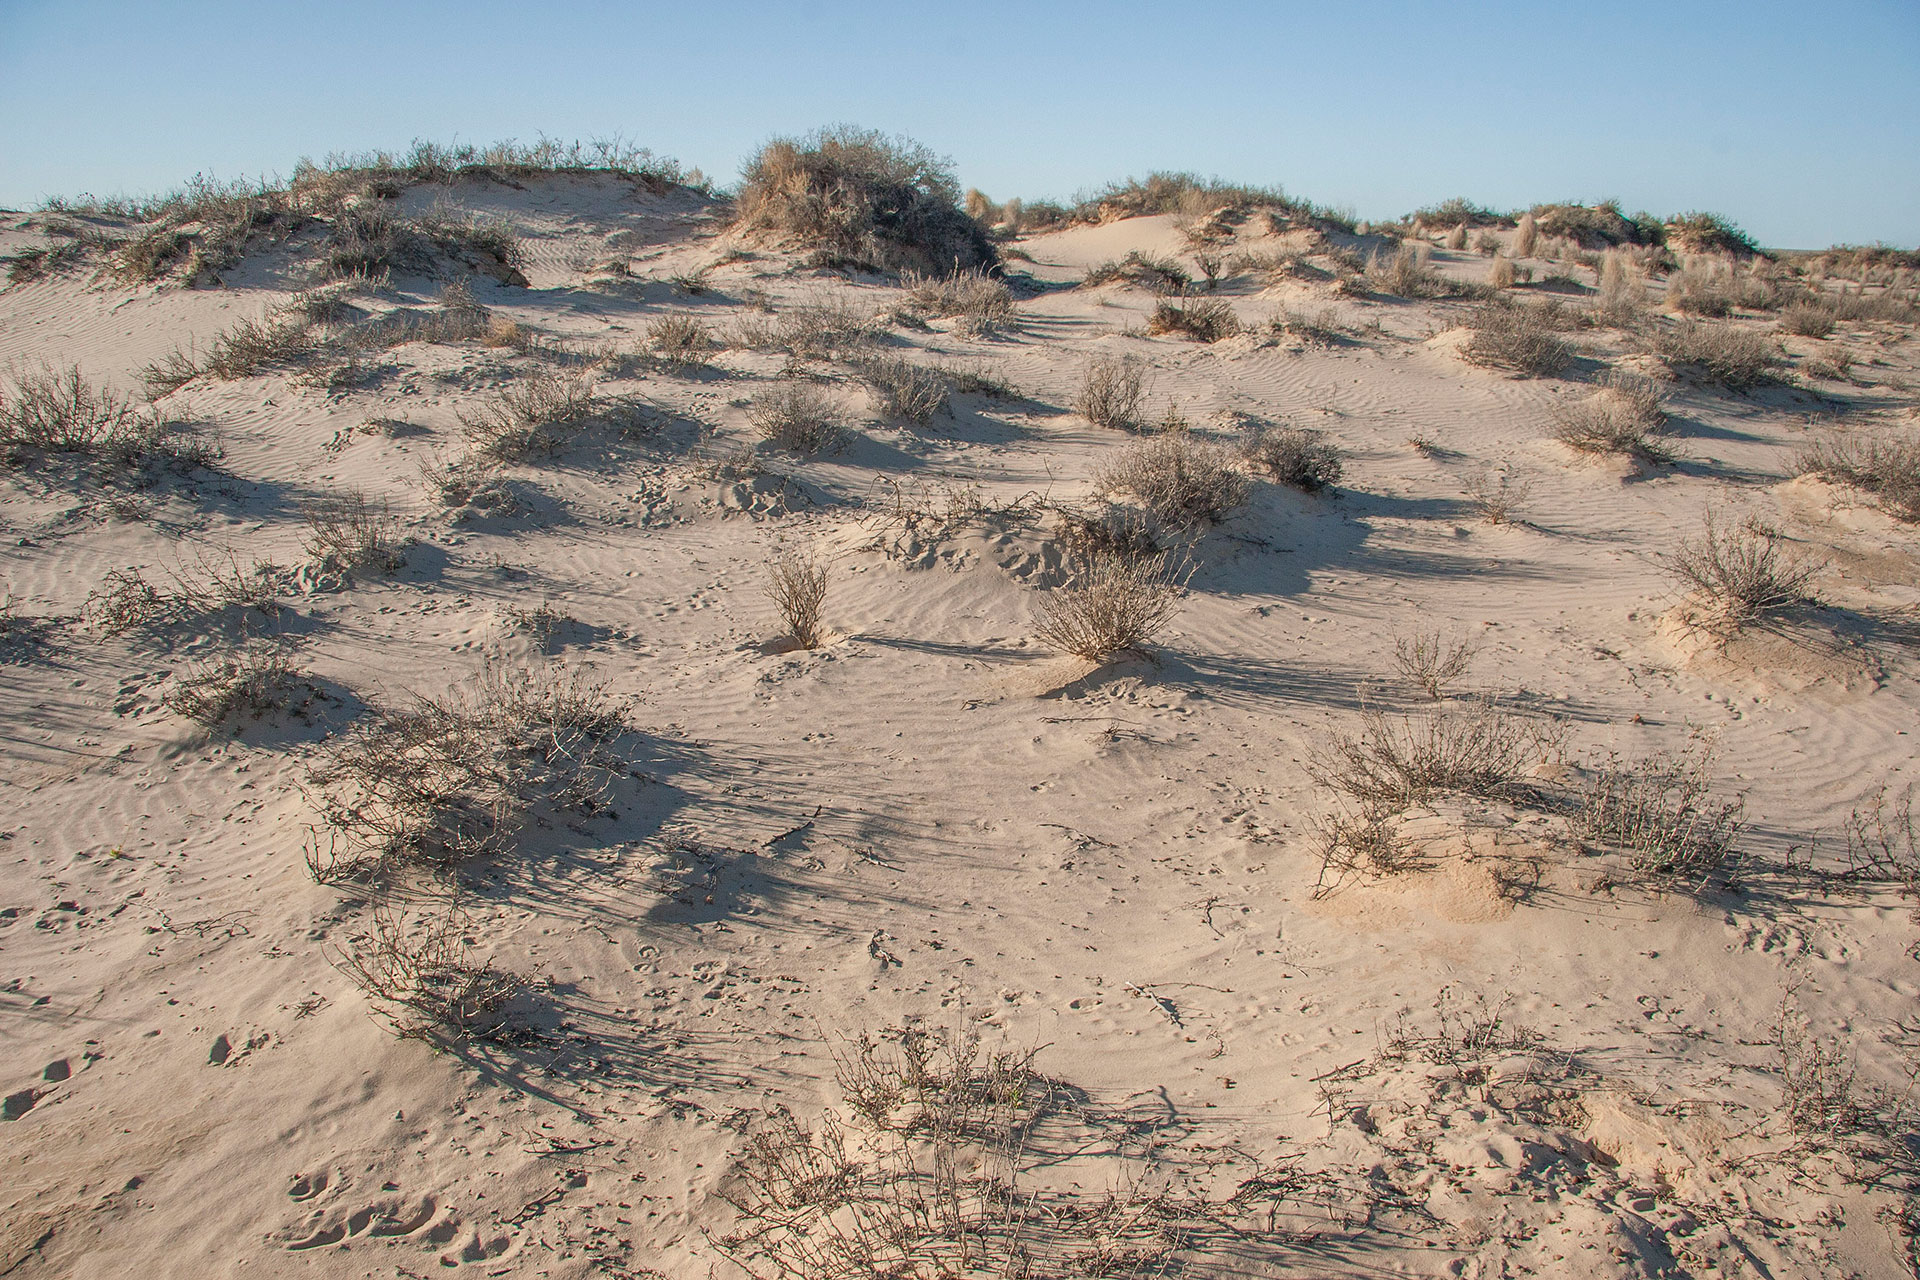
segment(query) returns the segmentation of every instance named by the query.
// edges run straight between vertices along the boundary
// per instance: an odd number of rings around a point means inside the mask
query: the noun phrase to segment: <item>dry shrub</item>
[[[1572,362],[1574,353],[1567,343],[1552,331],[1554,321],[1539,307],[1492,302],[1476,310],[1468,322],[1472,335],[1462,349],[1463,356],[1473,364],[1501,369],[1520,377],[1550,377],[1562,374]]]
[[[980,269],[952,272],[943,276],[930,276],[912,272],[904,273],[901,280],[910,308],[934,318],[955,318],[960,322],[956,327],[973,334],[988,334],[1003,328],[1011,322],[1014,312],[1013,296],[1005,283]]]
[[[1694,371],[1731,389],[1740,391],[1776,381],[1776,371],[1786,363],[1776,346],[1760,333],[1735,325],[1686,320],[1654,332],[1652,350],[1673,372]]]
[[[1375,812],[1397,812],[1445,791],[1502,800],[1527,800],[1536,792],[1524,779],[1558,744],[1557,734],[1504,711],[1488,698],[1460,707],[1450,706],[1396,719],[1374,711],[1367,714],[1357,734],[1336,733],[1309,758],[1308,771],[1316,782]]]
[[[239,716],[254,718],[305,708],[319,693],[316,687],[281,649],[256,645],[193,667],[173,679],[164,695],[165,704],[176,713],[208,727],[218,727]]]
[[[1708,212],[1689,212],[1669,220],[1665,225],[1665,239],[1675,250],[1692,254],[1707,254],[1746,259],[1753,258],[1761,253],[1756,243],[1741,228],[1719,215]]]
[[[347,575],[358,573],[392,574],[404,565],[410,540],[402,532],[399,523],[391,517],[384,503],[376,508],[361,491],[354,491],[304,504],[301,511],[308,527],[306,549],[313,562],[324,572]]]
[[[456,415],[469,442],[478,452],[502,461],[516,461],[559,451],[577,435],[594,413],[594,390],[591,380],[583,374],[536,370],[522,380],[499,391],[490,403],[471,413],[463,411]]]
[[[1695,597],[1711,627],[1730,631],[1789,611],[1808,598],[1808,586],[1822,565],[1799,559],[1784,551],[1776,537],[1747,526],[1731,532],[1722,529],[1711,512],[1707,513],[1701,537],[1681,540],[1666,562],[1669,573]]]
[[[1672,309],[1691,316],[1720,318],[1730,315],[1736,305],[1728,272],[1703,262],[1689,262],[1683,270],[1669,278],[1665,300]]]
[[[1126,494],[1138,499],[1161,524],[1172,529],[1187,529],[1217,522],[1247,500],[1248,479],[1235,467],[1233,453],[1224,446],[1195,440],[1185,433],[1166,433],[1128,445],[1096,472],[1094,482],[1097,492]]]
[[[1920,522],[1920,438],[1879,440],[1833,439],[1812,443],[1795,458],[1795,474],[1812,474],[1871,493],[1895,517],[1910,522]]]
[[[1428,698],[1438,702],[1445,697],[1448,688],[1466,673],[1478,649],[1471,636],[1450,640],[1435,632],[1420,632],[1410,636],[1396,636],[1394,642],[1394,663],[1403,680],[1425,693]]]
[[[1512,245],[1512,253],[1515,258],[1524,258],[1533,256],[1538,244],[1538,230],[1536,220],[1531,211],[1521,214],[1516,225],[1516,232]]]
[[[1654,462],[1671,462],[1673,454],[1653,437],[1665,426],[1666,418],[1657,387],[1649,380],[1611,372],[1602,379],[1593,395],[1574,403],[1554,406],[1554,436],[1579,451],[1594,453],[1612,453],[1639,457]]]
[[[319,882],[393,871],[407,864],[446,869],[476,856],[510,851],[527,823],[544,811],[598,812],[611,781],[628,767],[612,745],[627,729],[624,712],[604,690],[556,664],[511,671],[488,666],[474,679],[440,699],[417,694],[397,705],[381,707],[325,743],[307,778],[322,815],[325,838],[315,833],[306,850],[309,869]]]
[[[1084,558],[1065,584],[1046,593],[1041,605],[1037,637],[1052,648],[1094,662],[1104,662],[1122,652],[1139,650],[1157,636],[1177,610],[1180,587],[1164,555],[1134,556],[1096,554]]]
[[[1877,792],[1869,810],[1853,809],[1843,826],[1847,853],[1847,877],[1854,879],[1882,880],[1900,884],[1910,893],[1920,891],[1920,826],[1916,826],[1913,808],[1915,789],[1911,784],[1896,798],[1884,787]]]
[[[1516,274],[1513,260],[1504,256],[1496,256],[1490,271],[1489,280],[1491,287],[1497,290],[1504,290],[1512,288],[1516,280]]]
[[[197,612],[201,602],[185,591],[157,586],[146,579],[138,568],[106,571],[99,586],[90,591],[81,611],[92,626],[105,634],[114,635],[133,630],[151,630],[181,621]]]
[[[1320,432],[1310,429],[1287,427],[1274,428],[1260,427],[1245,438],[1241,446],[1242,456],[1248,466],[1278,483],[1313,492],[1335,484],[1343,473],[1342,451]]]
[[[670,313],[651,322],[645,332],[645,343],[648,350],[668,366],[678,368],[691,368],[703,365],[708,354],[716,345],[711,333],[705,324],[696,317],[683,313]]]
[[[1057,1175],[1062,1157],[1043,1136],[1070,1090],[1036,1072],[1031,1052],[981,1050],[976,1031],[931,1033],[910,1029],[861,1040],[838,1055],[840,1088],[850,1115],[831,1110],[810,1127],[780,1107],[749,1132],[726,1196],[738,1214],[734,1228],[715,1242],[751,1280],[839,1280],[977,1278],[1147,1277],[1174,1274],[1182,1255],[1200,1256],[1274,1231],[1274,1215],[1297,1208],[1325,1218],[1338,1194],[1331,1179],[1309,1173],[1290,1161],[1255,1169],[1224,1199],[1155,1189],[1140,1173],[1122,1172],[1119,1185],[1091,1193],[1045,1176],[1041,1187],[1027,1185],[1041,1169]],[[1106,1107],[1087,1107],[1082,1114],[1104,1130],[1094,1150],[1128,1150],[1122,1131],[1107,1132]]]
[[[1711,791],[1711,750],[1702,744],[1675,756],[1655,755],[1627,765],[1611,754],[1595,768],[1582,790],[1570,825],[1582,839],[1623,849],[1635,870],[1652,875],[1704,879],[1725,866],[1741,830],[1742,800],[1716,800]]]
[[[841,125],[798,138],[778,138],[766,144],[745,167],[734,225],[743,231],[790,237],[814,248],[821,262],[884,271],[911,270],[936,273],[997,268],[999,257],[984,230],[959,207],[959,192],[949,165],[919,143]]]
[[[1461,251],[1467,247],[1467,229],[1465,224],[1461,223],[1454,226],[1444,239],[1444,247],[1451,251]]]
[[[1220,299],[1189,302],[1182,306],[1163,301],[1157,304],[1146,327],[1149,334],[1177,333],[1197,342],[1212,343],[1238,333],[1241,326],[1230,304]]]
[[[1135,357],[1114,357],[1100,356],[1089,365],[1074,404],[1075,411],[1094,426],[1126,430],[1137,427],[1145,396],[1145,373],[1143,364]]]
[[[195,439],[186,426],[153,408],[137,412],[129,400],[87,380],[77,365],[10,375],[8,385],[0,388],[0,465],[20,465],[34,455],[67,454],[124,467],[166,466],[181,469],[212,466],[221,456],[217,445]]]
[[[818,298],[772,318],[749,316],[735,320],[731,335],[734,344],[753,350],[779,350],[799,359],[839,359],[873,344],[880,331],[873,317],[856,312],[843,297]]]
[[[402,1037],[460,1042],[503,1038],[509,1029],[509,1014],[514,1001],[530,985],[525,976],[472,959],[471,922],[456,909],[413,921],[384,901],[376,904],[369,933],[357,935],[331,958],[335,967],[369,998],[379,1003],[392,1028]]]
[[[1604,255],[1600,274],[1598,308],[1600,318],[1618,327],[1633,327],[1644,312],[1646,292],[1644,278],[1625,251],[1611,248]]]
[[[1524,508],[1531,492],[1531,481],[1510,471],[1483,469],[1469,477],[1466,490],[1467,500],[1487,523],[1497,525],[1514,522]]]
[[[1441,275],[1431,264],[1431,247],[1423,243],[1404,242],[1390,257],[1378,251],[1366,263],[1365,274],[1368,285],[1376,291],[1411,299],[1450,297],[1463,293],[1463,287]]]
[[[466,509],[498,516],[513,515],[519,508],[518,500],[506,479],[498,474],[494,460],[479,454],[449,460],[431,459],[422,462],[420,469],[421,478],[430,495],[442,506],[449,509]]]
[[[1340,808],[1313,819],[1313,842],[1322,862],[1313,892],[1315,898],[1325,898],[1357,875],[1387,876],[1414,870],[1424,864],[1419,849],[1401,834],[1393,814],[1367,805],[1352,809]]]
[[[1781,331],[1799,336],[1818,339],[1828,337],[1836,327],[1835,309],[1825,302],[1809,300],[1791,304],[1782,310],[1779,321]]]
[[[309,324],[302,318],[268,319],[259,320],[243,319],[214,338],[209,345],[203,365],[204,371],[223,380],[234,380],[251,376],[266,370],[297,365],[316,353],[318,344]]]
[[[886,418],[900,418],[918,424],[925,424],[947,407],[951,384],[942,370],[895,357],[882,357],[861,362],[857,367],[859,375],[872,392],[878,411]]]
[[[1176,294],[1185,292],[1192,283],[1191,277],[1174,259],[1150,256],[1135,250],[1128,253],[1124,258],[1100,264],[1090,271],[1082,282],[1082,287],[1096,287],[1115,282],[1144,287],[1159,293]]]
[[[810,555],[789,551],[778,556],[769,564],[766,592],[779,612],[787,634],[796,648],[810,650],[818,647],[823,639],[821,627],[823,603],[829,583],[829,566]]]
[[[799,453],[815,453],[836,443],[843,437],[843,429],[837,420],[837,407],[833,398],[824,388],[804,380],[790,379],[777,382],[760,390],[753,396],[748,412],[749,420],[763,438],[780,448]]]
[[[1332,346],[1340,342],[1347,334],[1338,321],[1337,313],[1330,307],[1310,316],[1301,310],[1287,309],[1272,317],[1268,323],[1268,330],[1277,336],[1289,336],[1314,346]]]

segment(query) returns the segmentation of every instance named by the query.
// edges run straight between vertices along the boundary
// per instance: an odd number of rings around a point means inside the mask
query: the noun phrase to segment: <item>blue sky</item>
[[[1772,246],[1813,247],[1838,242],[1920,243],[1920,0],[1832,0],[1828,3],[1365,3],[972,3],[954,6],[841,2],[573,3],[236,3],[220,0],[0,0],[0,207],[30,207],[50,194],[153,192],[203,170],[224,178],[287,172],[298,157],[436,141],[622,135],[728,182],[765,138],[841,121],[907,134],[952,158],[960,179],[995,196],[1058,197],[1158,168],[1265,184],[1374,218],[1460,195],[1503,209],[1545,200],[1617,198],[1627,209],[1720,211]]]

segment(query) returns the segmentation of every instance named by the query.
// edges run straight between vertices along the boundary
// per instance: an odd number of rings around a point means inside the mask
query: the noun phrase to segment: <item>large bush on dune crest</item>
[[[948,164],[919,143],[849,126],[835,126],[798,138],[775,138],[747,164],[736,210],[737,229],[792,238],[813,247],[822,263],[887,271],[912,270],[945,274],[957,270],[998,269],[998,256],[984,229],[962,210],[958,185]]]

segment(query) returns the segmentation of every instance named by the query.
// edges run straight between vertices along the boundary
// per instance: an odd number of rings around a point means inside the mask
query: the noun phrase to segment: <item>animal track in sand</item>
[[[446,1246],[460,1234],[461,1224],[457,1218],[440,1214],[437,1196],[428,1193],[412,1201],[402,1196],[385,1197],[353,1208],[316,1209],[295,1232],[300,1233],[282,1246],[289,1252],[303,1252],[335,1245],[354,1238],[383,1239],[416,1238],[429,1246]],[[296,1201],[308,1202],[324,1195],[331,1186],[330,1174],[323,1172],[296,1175],[287,1194]]]

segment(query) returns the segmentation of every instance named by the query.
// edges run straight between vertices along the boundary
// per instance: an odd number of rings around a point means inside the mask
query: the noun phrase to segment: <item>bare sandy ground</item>
[[[1907,1276],[1902,1169],[1869,1186],[1843,1132],[1797,1133],[1782,1110],[1781,1012],[1874,1089],[1904,1088],[1917,983],[1912,903],[1893,886],[1834,882],[1847,815],[1913,780],[1920,539],[1857,492],[1792,475],[1791,458],[1815,430],[1912,431],[1920,349],[1910,329],[1859,325],[1789,354],[1851,343],[1856,376],[1738,393],[1666,375],[1606,327],[1572,335],[1585,356],[1662,376],[1677,462],[1594,460],[1550,438],[1550,409],[1587,393],[1579,380],[1511,378],[1460,358],[1465,301],[1337,297],[1326,279],[1234,276],[1219,291],[1250,331],[1211,345],[1144,335],[1151,293],[1073,284],[1126,251],[1180,253],[1180,228],[1151,216],[1021,238],[1015,321],[994,335],[892,324],[881,348],[995,372],[1020,399],[963,395],[924,428],[881,419],[844,365],[818,363],[851,428],[842,450],[805,458],[760,448],[760,476],[715,478],[712,461],[755,441],[747,402],[787,358],[730,347],[690,372],[606,357],[587,367],[599,400],[644,406],[651,433],[591,429],[555,458],[506,467],[518,513],[446,512],[421,486],[420,464],[460,453],[459,413],[558,353],[630,353],[659,314],[687,311],[715,325],[823,301],[886,313],[897,287],[804,270],[772,248],[712,267],[698,296],[672,285],[732,245],[705,199],[584,177],[405,193],[511,219],[529,250],[525,289],[475,281],[479,302],[549,342],[546,355],[468,341],[398,346],[369,386],[327,391],[286,372],[191,382],[161,402],[218,430],[225,469],[106,496],[43,462],[0,478],[0,574],[17,616],[55,620],[0,668],[0,1274],[15,1276],[739,1276],[721,1248],[746,1139],[772,1108],[845,1111],[834,1068],[853,1036],[904,1026],[965,1029],[1024,1050],[1073,1103],[1071,1149],[1034,1176],[1090,1197],[1184,1179],[1224,1197],[1254,1168],[1292,1157],[1321,1181],[1273,1227],[1180,1252],[1187,1275]],[[489,663],[588,672],[631,708],[607,808],[529,829],[513,852],[461,872],[468,938],[493,962],[532,976],[519,1036],[449,1045],[399,1037],[334,963],[370,926],[364,893],[312,880],[301,849],[321,819],[309,767],[369,706],[468,683]],[[1368,709],[1422,706],[1394,675],[1393,639],[1425,630],[1475,638],[1479,655],[1461,684],[1566,735],[1541,781],[1572,778],[1605,750],[1633,759],[1711,739],[1716,790],[1745,799],[1744,865],[1729,886],[1636,879],[1543,807],[1444,798],[1416,816],[1426,864],[1318,896],[1314,820],[1332,804],[1306,764]],[[1070,412],[1084,369],[1099,354],[1145,361],[1152,420],[1174,406],[1198,434],[1232,437],[1242,416],[1322,429],[1348,453],[1338,488],[1314,495],[1259,481],[1245,506],[1191,541],[1180,611],[1149,651],[1096,670],[1035,640],[1036,605],[1061,563],[1047,503],[1085,501],[1096,466],[1130,440]],[[217,288],[123,287],[77,271],[0,289],[0,361],[69,364],[132,394],[143,365],[283,303],[297,289],[298,245],[253,255]],[[277,616],[107,636],[84,607],[111,570],[190,576],[210,559],[303,561],[301,502],[355,488],[389,507],[415,541],[398,573],[289,587]],[[1712,511],[1765,524],[1821,570],[1821,608],[1721,647],[1684,633],[1664,557]],[[209,731],[165,706],[169,681],[232,642],[239,627],[288,644],[320,694],[303,712]],[[782,653],[764,567],[780,548],[815,548],[831,562],[822,648]],[[1531,484],[1519,520],[1487,524],[1464,495],[1489,467]],[[1258,330],[1281,310],[1329,308],[1347,336],[1323,347]],[[980,505],[950,529],[888,515],[960,489]],[[440,283],[403,277],[359,307],[433,306]],[[1489,258],[1437,249],[1443,275],[1484,280]],[[544,605],[562,618],[543,641],[514,618]],[[11,214],[5,249],[39,234]],[[1277,242],[1246,223],[1238,249]]]

